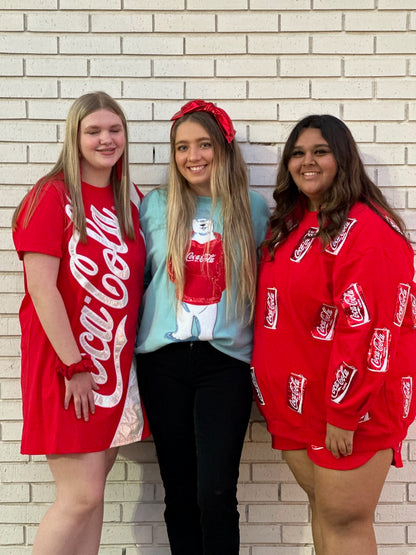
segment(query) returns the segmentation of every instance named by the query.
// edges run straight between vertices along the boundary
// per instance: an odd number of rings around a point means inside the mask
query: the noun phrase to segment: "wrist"
[[[90,372],[94,369],[94,365],[91,359],[90,355],[82,354],[81,360],[75,363],[68,365],[63,364],[56,370],[68,380],[70,380],[76,373]]]

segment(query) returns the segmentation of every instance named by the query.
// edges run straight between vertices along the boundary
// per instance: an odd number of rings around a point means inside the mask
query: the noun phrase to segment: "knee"
[[[334,500],[322,502],[318,501],[317,506],[317,510],[319,514],[321,522],[325,525],[333,529],[350,529],[363,524],[372,523],[373,517],[373,512],[366,507],[364,503],[360,504],[359,500],[348,503],[343,503],[334,499]]]
[[[60,504],[65,506],[65,510],[70,514],[77,518],[85,517],[101,507],[104,501],[104,485],[101,483],[90,483],[81,488],[76,488],[59,492],[58,490],[57,500]]]
[[[207,488],[198,492],[198,504],[202,513],[213,512],[217,511],[220,512],[226,510],[234,511],[237,507],[236,488]]]

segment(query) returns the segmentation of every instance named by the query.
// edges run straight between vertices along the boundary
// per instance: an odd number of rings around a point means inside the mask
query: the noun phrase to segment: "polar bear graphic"
[[[201,215],[193,219],[192,226],[193,231],[191,236],[190,243],[185,262],[185,282],[183,298],[177,313],[177,329],[167,335],[178,342],[195,337],[200,340],[212,340],[217,316],[217,308],[225,286],[225,277],[224,256],[221,235],[213,231],[213,223],[211,219]]]

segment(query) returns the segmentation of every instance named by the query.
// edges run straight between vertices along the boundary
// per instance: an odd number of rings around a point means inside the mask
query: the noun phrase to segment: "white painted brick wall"
[[[44,456],[22,456],[18,450],[21,427],[18,311],[23,285],[20,263],[12,249],[10,222],[13,209],[28,189],[56,161],[62,141],[65,117],[73,99],[86,92],[103,89],[120,101],[130,122],[132,176],[145,193],[167,178],[169,118],[185,101],[196,97],[219,102],[232,116],[250,172],[251,185],[270,200],[282,146],[293,123],[306,114],[329,112],[345,120],[356,138],[369,172],[406,219],[412,238],[416,240],[416,0],[165,0],[1,0],[0,17],[0,281],[0,554],[29,555],[38,523],[54,497],[54,485]],[[299,489],[279,452],[271,450],[269,437],[258,411],[254,407],[241,463],[239,496],[241,517],[242,555],[313,555],[309,511],[304,493]],[[163,492],[152,440],[122,449],[108,480],[101,554],[105,555],[165,555],[169,553],[163,518]],[[403,447],[404,469],[391,469],[374,517],[380,555],[416,555],[416,423]]]

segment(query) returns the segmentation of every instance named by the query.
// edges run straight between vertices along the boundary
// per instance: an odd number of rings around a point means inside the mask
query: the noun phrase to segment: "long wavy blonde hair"
[[[176,121],[171,132],[171,147],[168,190],[167,195],[167,233],[168,237],[167,260],[174,278],[177,298],[181,301],[183,296],[185,280],[185,257],[190,245],[190,232],[197,205],[197,197],[179,171],[175,159],[175,145],[177,129],[186,121],[193,121],[201,125],[207,132],[211,140],[213,151],[211,182],[212,212],[216,204],[220,201],[220,213],[223,219],[223,242],[225,265],[227,315],[229,313],[232,285],[237,289],[235,314],[243,321],[248,308],[250,322],[253,316],[256,287],[256,250],[251,216],[249,190],[246,166],[239,147],[235,140],[227,143],[214,117],[205,112],[194,112],[184,116]]]
[[[99,91],[86,94],[78,98],[72,105],[67,116],[65,136],[61,152],[56,163],[50,171],[38,181],[21,202],[15,211],[12,222],[12,227],[15,228],[17,217],[24,203],[29,202],[23,225],[27,226],[39,202],[39,197],[44,186],[51,180],[63,175],[64,184],[72,204],[72,215],[74,227],[79,231],[81,241],[86,242],[86,226],[85,213],[82,199],[80,165],[79,136],[80,122],[88,115],[98,110],[103,109],[113,112],[121,119],[125,135],[125,147],[121,159],[121,176],[119,177],[116,165],[112,169],[110,179],[113,190],[116,213],[123,236],[134,239],[135,235],[131,211],[130,198],[130,185],[128,151],[128,136],[126,119],[122,109],[114,99],[104,92]]]

